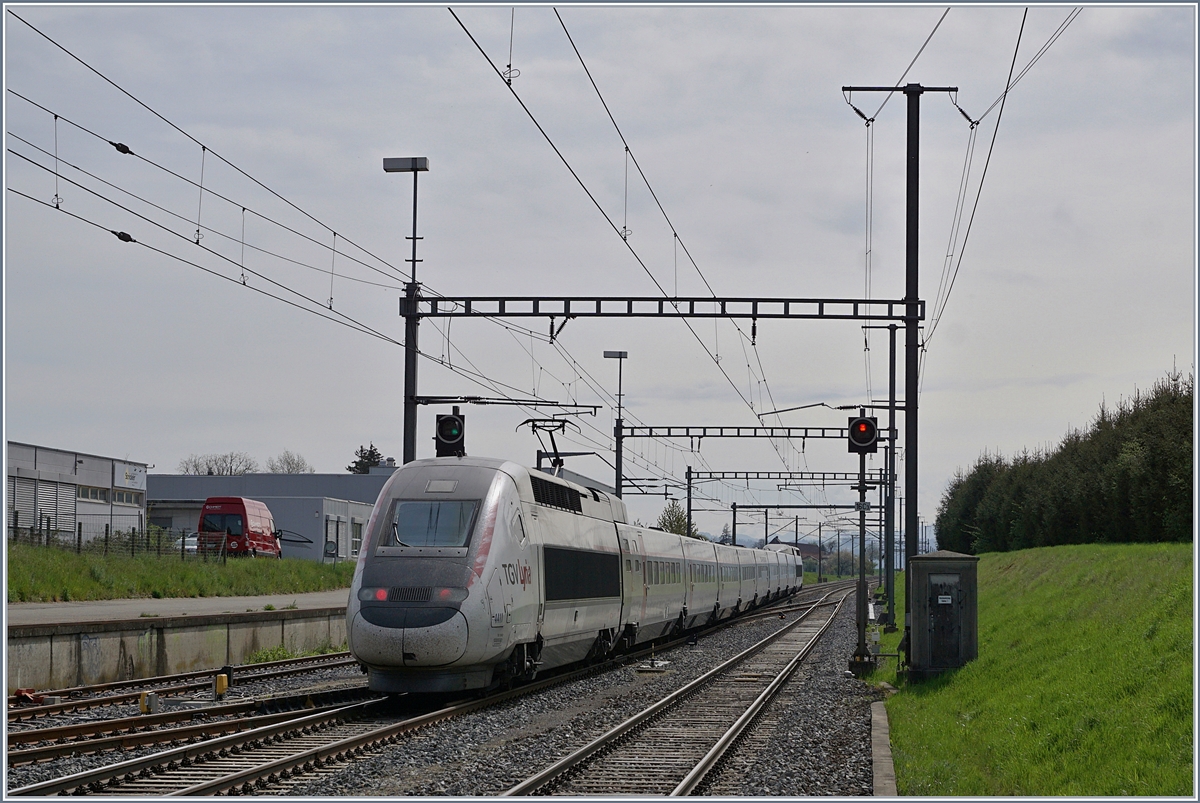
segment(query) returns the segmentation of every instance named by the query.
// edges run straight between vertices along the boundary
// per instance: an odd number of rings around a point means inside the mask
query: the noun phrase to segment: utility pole
[[[686,496],[686,531],[689,538],[692,533],[692,467],[688,465],[685,472],[687,489]]]
[[[867,647],[866,634],[868,619],[868,599],[866,573],[866,515],[868,504],[866,500],[866,494],[869,487],[866,482],[866,451],[859,451],[859,482],[854,490],[858,490],[859,538],[858,582],[856,588],[856,611],[857,645],[850,661],[850,669],[857,675],[865,674],[874,665]],[[860,408],[860,417],[867,415],[865,408]]]
[[[906,306],[905,325],[906,334],[905,401],[905,494],[909,500],[905,529],[905,564],[917,553],[918,444],[919,340],[918,324],[920,315],[918,253],[919,231],[919,164],[920,98],[924,92],[957,92],[958,87],[925,87],[916,82],[900,87],[843,87],[843,92],[903,92],[907,99],[906,204],[906,290],[904,300]],[[905,574],[908,582],[905,605],[905,635],[903,640],[906,664],[911,664],[912,591],[911,574]]]
[[[818,543],[817,580],[818,584],[823,583],[822,574],[823,549],[822,536],[822,528],[823,522],[818,522]]]
[[[405,319],[404,394],[402,464],[416,460],[417,396],[418,328],[420,320],[418,316],[420,296],[420,285],[417,280],[417,240],[417,207],[418,173],[429,170],[427,157],[384,158],[383,166],[384,172],[411,172],[413,176],[413,221],[412,236],[407,238],[412,241],[412,256],[407,261],[411,264],[410,281],[404,284],[405,295],[401,303],[401,313]]]
[[[896,325],[892,323],[889,327],[889,344],[890,348],[888,441],[886,447],[887,478],[885,505],[886,557],[885,582],[888,611],[885,632],[896,632],[895,589],[895,561],[894,557],[895,535],[895,513],[894,509],[895,485],[895,460],[896,446],[895,425],[896,403]]]

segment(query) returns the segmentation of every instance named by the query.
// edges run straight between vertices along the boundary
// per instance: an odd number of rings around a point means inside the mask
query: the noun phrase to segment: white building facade
[[[31,532],[81,535],[85,542],[109,532],[144,531],[146,524],[146,500],[147,464],[78,452],[7,441],[6,524],[10,537],[19,532]]]

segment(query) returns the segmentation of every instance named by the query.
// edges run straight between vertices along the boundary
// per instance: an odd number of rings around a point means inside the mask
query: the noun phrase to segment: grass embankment
[[[323,591],[349,587],[354,568],[352,561],[334,565],[299,559],[231,559],[226,563],[151,556],[106,556],[73,553],[57,549],[8,544],[7,602],[39,602],[107,599],[242,596]]]
[[[905,685],[887,702],[899,794],[932,796],[1185,795],[1193,794],[1193,548],[1191,543],[1063,546],[982,555],[979,565],[979,659],[925,683]],[[895,683],[893,662],[872,677]],[[883,636],[883,652],[894,652],[899,633]]]

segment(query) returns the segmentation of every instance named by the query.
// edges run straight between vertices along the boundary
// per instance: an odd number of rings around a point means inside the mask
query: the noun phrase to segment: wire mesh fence
[[[183,561],[223,561],[227,559],[225,537],[219,533],[201,535],[193,531],[142,524],[137,516],[92,516],[80,515],[72,528],[59,526],[49,517],[24,527],[12,516],[7,529],[8,542],[14,544],[63,550],[79,554],[122,555],[132,557],[157,557],[176,558]]]

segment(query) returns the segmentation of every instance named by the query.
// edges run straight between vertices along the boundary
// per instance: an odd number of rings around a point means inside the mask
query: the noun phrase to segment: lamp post
[[[615,493],[618,498],[622,498],[623,471],[622,462],[623,448],[623,410],[622,406],[623,394],[622,390],[623,372],[623,361],[628,355],[627,351],[617,351],[605,350],[603,354],[604,358],[618,359],[618,388],[617,399],[618,403],[617,416],[614,427],[615,447]]]
[[[383,168],[385,172],[411,172],[413,176],[413,225],[412,236],[405,239],[412,240],[412,256],[407,261],[411,264],[410,281],[405,284],[405,294],[401,304],[405,325],[404,394],[402,463],[406,464],[416,459],[417,387],[418,331],[419,319],[416,315],[418,302],[420,297],[417,270],[417,235],[417,177],[419,172],[428,171],[428,157],[402,157],[398,158],[383,158]]]

